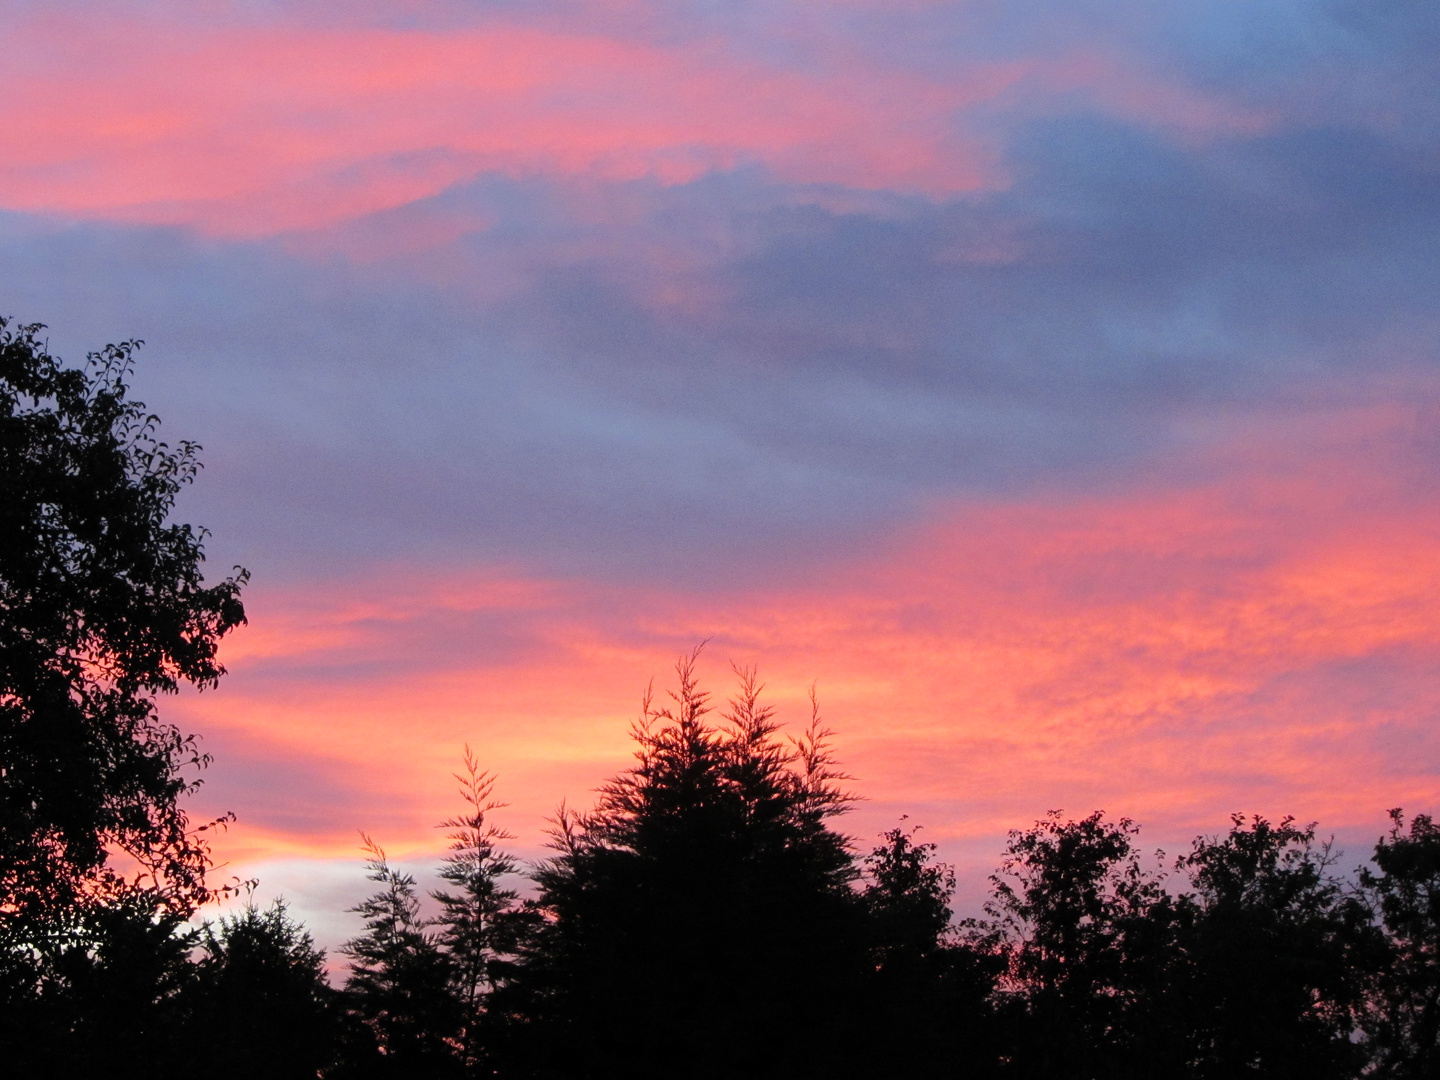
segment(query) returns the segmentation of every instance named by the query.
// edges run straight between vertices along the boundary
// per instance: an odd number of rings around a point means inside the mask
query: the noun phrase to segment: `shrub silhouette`
[[[146,1076],[176,1066],[182,1058],[185,994],[195,974],[188,955],[198,936],[173,913],[154,911],[146,896],[134,894],[86,908],[81,919],[51,940],[35,966],[32,992],[14,1001],[3,1013],[8,1035],[4,1064],[16,1076],[63,1079],[101,1073],[122,1078]]]

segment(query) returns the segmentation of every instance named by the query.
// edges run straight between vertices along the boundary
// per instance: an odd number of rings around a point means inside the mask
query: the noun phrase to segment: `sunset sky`
[[[284,893],[330,947],[359,927],[343,910],[365,892],[358,829],[417,870],[435,862],[465,743],[497,777],[517,851],[537,858],[558,801],[578,805],[628,758],[627,730],[646,684],[702,639],[705,680],[723,697],[731,663],[758,666],[783,717],[803,723],[812,682],[860,802],[845,826],[863,846],[906,813],[966,874],[959,904],[973,908],[1008,831],[1052,809],[1133,815],[1146,845],[1176,850],[1241,811],[1318,821],[1360,861],[1392,808],[1440,811],[1440,9],[1432,0],[366,0],[345,4],[298,0],[0,0],[0,314],[49,324],[52,350],[72,361],[110,340],[144,338],[134,385],[172,438],[200,441],[206,468],[179,515],[211,529],[210,567],[248,566],[250,626],[228,639],[222,687],[162,703],[215,756],[195,813],[236,812],[221,875],[259,876],[261,899]]]

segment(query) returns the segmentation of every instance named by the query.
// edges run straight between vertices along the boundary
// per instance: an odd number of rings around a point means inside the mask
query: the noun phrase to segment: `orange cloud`
[[[395,571],[352,582],[253,594],[253,623],[228,652],[233,675],[220,693],[183,699],[173,707],[216,744],[211,796],[242,815],[229,842],[247,854],[353,857],[355,828],[370,828],[401,852],[434,851],[433,823],[451,811],[450,770],[467,741],[498,774],[523,843],[533,850],[556,801],[577,802],[628,758],[627,727],[644,681],[704,637],[712,687],[726,688],[726,662],[759,663],[782,713],[801,721],[812,679],[865,802],[853,826],[864,837],[908,811],[937,837],[960,843],[997,835],[1053,807],[1128,813],[1172,836],[1219,827],[1233,809],[1318,818],[1331,828],[1377,825],[1386,806],[1433,809],[1440,793],[1433,719],[1440,705],[1440,514],[1372,446],[1397,437],[1396,418],[1383,411],[1328,421],[1344,438],[1285,457],[1286,430],[1269,440],[1236,442],[1217,479],[1123,494],[953,506],[925,528],[898,539],[883,558],[833,565],[785,588],[724,594],[629,589],[500,573]],[[243,785],[225,779],[235,760],[254,762]]]

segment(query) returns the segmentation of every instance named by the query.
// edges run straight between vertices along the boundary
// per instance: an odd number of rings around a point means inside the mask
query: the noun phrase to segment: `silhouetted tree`
[[[510,962],[522,948],[539,917],[520,903],[518,891],[501,885],[501,879],[518,871],[518,860],[496,846],[514,836],[491,823],[486,815],[506,805],[492,799],[494,779],[481,769],[467,745],[463,773],[456,776],[467,811],[441,824],[449,830],[450,848],[439,874],[450,888],[431,893],[441,907],[436,923],[440,930],[438,941],[448,960],[451,985],[459,1007],[460,1021],[458,1040],[460,1057],[466,1069],[476,1072],[482,1059],[481,1024],[490,992],[513,967]]]
[[[1,1013],[8,1037],[3,1060],[6,1074],[41,1080],[67,1080],[79,1076],[102,1075],[123,1078],[146,1076],[170,1070],[182,1060],[183,997],[195,971],[188,958],[197,936],[174,912],[157,911],[146,895],[131,893],[103,905],[86,906],[75,921],[40,943],[25,993],[13,996]]]
[[[202,583],[203,531],[166,523],[178,491],[196,475],[198,445],[183,441],[173,449],[155,439],[156,420],[126,394],[134,341],[92,353],[88,369],[65,369],[44,348],[37,325],[12,328],[0,319],[0,696],[0,913],[18,919],[70,901],[102,872],[110,849],[128,854],[149,884],[167,887],[166,897],[181,908],[207,899],[204,852],[178,803],[190,786],[180,775],[183,766],[201,761],[192,740],[156,717],[152,697],[185,683],[212,687],[224,672],[215,657],[219,638],[245,619],[238,596],[245,572],[207,588]]]
[[[953,867],[935,861],[936,844],[914,842],[915,829],[895,828],[884,834],[884,841],[864,861],[865,885],[861,897],[867,917],[872,969],[865,995],[866,1028],[850,1044],[864,1067],[852,1071],[858,1075],[937,1076],[984,1077],[994,1073],[998,1049],[988,1002],[999,970],[993,954],[973,949],[950,933],[950,899],[956,885]]]
[[[184,776],[185,767],[205,764],[192,739],[157,717],[153,698],[184,683],[212,687],[224,672],[215,656],[220,637],[245,620],[239,596],[245,572],[206,588],[201,575],[203,531],[167,522],[177,494],[198,471],[197,445],[183,441],[173,449],[155,438],[157,420],[126,395],[134,341],[105,347],[82,369],[67,369],[47,352],[38,326],[14,326],[0,319],[0,994],[0,1056],[38,1037],[17,1018],[32,1015],[37,1002],[112,1002],[127,1015],[155,995],[106,996],[101,987],[118,985],[121,955],[137,960],[135,978],[144,981],[148,967],[141,953],[126,953],[126,942],[163,937],[213,894],[204,877],[210,864],[204,826],[192,827],[180,801],[199,782]],[[104,1021],[97,1015],[84,1020],[86,1030]]]
[[[283,901],[278,900],[265,911],[249,905],[239,914],[202,927],[200,954],[184,998],[187,1009],[185,1040],[189,1047],[203,1047],[207,1075],[223,1078],[261,1077],[288,1080],[313,1077],[329,1061],[334,1035],[330,1005],[333,994],[324,978],[324,953],[316,949],[309,933],[291,918]]]
[[[752,672],[740,672],[740,690],[720,724],[709,722],[708,695],[696,684],[694,654],[680,661],[672,707],[655,709],[647,693],[635,731],[637,765],[605,784],[591,813],[560,812],[555,844],[558,854],[537,873],[544,921],[513,983],[497,992],[492,1013],[510,1021],[507,1065],[518,1074],[565,1077],[801,1077],[831,1075],[842,1065],[866,966],[861,906],[851,884],[857,872],[845,838],[827,824],[848,805],[816,711],[801,738],[786,744]]]
[[[1440,1075],[1440,830],[1428,815],[1416,815],[1406,831],[1402,810],[1390,810],[1391,830],[1376,844],[1373,869],[1361,869],[1361,881],[1388,934],[1386,954],[1376,966],[1372,997],[1364,1022],[1373,1057],[1373,1076],[1410,1080]]]
[[[364,836],[371,879],[382,887],[353,910],[365,919],[365,934],[346,942],[341,951],[352,963],[343,994],[349,1022],[345,1027],[341,1066],[335,1075],[343,1077],[391,1077],[426,1080],[460,1075],[461,1065],[454,1048],[462,1021],[459,1005],[451,990],[451,964],[429,928],[434,924],[422,917],[414,877],[391,868],[382,849]]]
[[[1076,822],[1053,812],[1030,829],[1011,833],[1000,872],[992,878],[994,899],[986,905],[987,920],[969,924],[972,947],[997,956],[1005,963],[998,1002],[1007,1041],[1007,1074],[1027,1077],[1086,1080],[1101,1077],[1176,1075],[1174,1062],[1155,1020],[1163,1013],[1164,970],[1173,960],[1173,908],[1159,872],[1146,869],[1132,842],[1139,828],[1127,818],[1108,822],[1100,811]]]
[[[915,843],[914,836],[918,826],[909,830],[898,826],[884,834],[885,843],[875,848],[864,860],[865,884],[863,896],[871,916],[876,943],[877,962],[882,965],[910,957],[924,957],[941,948],[951,917],[949,902],[956,885],[953,867],[932,861],[938,847],[930,843]]]
[[[1316,842],[1314,826],[1299,827],[1288,817],[1276,825],[1257,815],[1248,821],[1236,814],[1227,836],[1199,839],[1178,866],[1188,872],[1194,889],[1193,919],[1181,936],[1185,962],[1175,983],[1188,1039],[1189,1076],[1208,1079],[1248,1075],[1315,1080],[1357,1076],[1364,1062],[1364,1048],[1355,1040],[1367,972],[1380,945],[1368,906],[1333,873],[1334,855],[1330,843]]]

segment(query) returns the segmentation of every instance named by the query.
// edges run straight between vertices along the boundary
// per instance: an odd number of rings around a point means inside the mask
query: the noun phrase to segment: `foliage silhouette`
[[[190,827],[178,801],[189,789],[181,769],[204,761],[190,738],[156,718],[152,697],[186,682],[209,688],[224,673],[215,656],[220,637],[245,620],[238,594],[246,572],[206,588],[202,583],[203,531],[166,523],[178,493],[198,471],[197,444],[182,442],[172,449],[155,438],[157,420],[126,395],[134,342],[123,342],[91,355],[87,370],[67,369],[47,353],[36,325],[13,327],[0,319],[0,611],[0,896],[0,910],[8,920],[42,915],[89,890],[112,890],[125,884],[106,864],[109,850],[120,850],[136,865],[134,883],[154,890],[167,906],[186,913],[208,897],[205,845]]]
[[[936,844],[914,842],[918,827],[907,830],[902,825],[886,832],[881,843],[864,860],[865,883],[861,897],[867,921],[871,971],[864,997],[864,1012],[870,1037],[850,1040],[860,1068],[852,1070],[858,1075],[989,1076],[998,1053],[988,1003],[999,971],[993,954],[976,950],[956,939],[951,927],[950,899],[956,885],[953,867],[934,861]]]
[[[170,991],[147,992],[157,957],[175,954],[179,923],[216,893],[205,879],[210,863],[206,832],[223,821],[193,827],[180,802],[199,783],[184,772],[207,763],[193,740],[157,716],[153,699],[185,683],[212,688],[224,672],[217,659],[218,641],[246,618],[239,597],[245,571],[208,587],[202,581],[204,531],[167,522],[179,491],[197,475],[199,446],[185,441],[172,448],[156,438],[157,421],[126,390],[136,341],[106,346],[82,369],[68,369],[47,352],[38,325],[13,325],[0,318],[0,995],[0,1054],[21,1054],[41,1030],[50,1031],[60,1050],[49,1062],[87,1053],[91,1032],[124,1015],[144,1029],[138,1009],[158,1010]],[[121,994],[127,963],[138,985]]]
[[[1303,1078],[1358,1076],[1366,1050],[1356,1038],[1366,978],[1383,947],[1367,904],[1331,871],[1336,857],[1329,842],[1316,842],[1314,825],[1299,827],[1289,817],[1275,824],[1258,815],[1248,820],[1236,814],[1228,835],[1197,839],[1191,852],[1179,861],[1195,888],[1194,917],[1181,933],[1184,964],[1177,983],[1180,1013],[1186,1020],[1191,1077],[1220,1078],[1243,1074]]]
[[[933,862],[936,844],[914,842],[916,827],[910,830],[898,826],[884,834],[884,842],[864,859],[866,882],[863,895],[875,926],[879,965],[892,962],[904,956],[924,957],[941,947],[951,919],[949,902],[956,886],[953,867]]]
[[[637,764],[602,786],[594,810],[580,815],[561,808],[554,843],[557,855],[536,872],[541,923],[511,983],[497,991],[493,1017],[509,1022],[504,1064],[516,1075],[571,1077],[831,1076],[841,1063],[850,1009],[857,1001],[866,968],[861,904],[851,886],[857,872],[846,838],[828,826],[848,806],[817,710],[801,737],[785,743],[753,672],[739,671],[740,688],[718,725],[695,673],[696,652],[677,664],[678,687],[669,706],[657,709],[647,692],[634,732]]]
[[[416,884],[365,837],[373,894],[358,906],[365,930],[341,949],[352,966],[341,992],[326,983],[323,955],[281,902],[195,927],[188,920],[215,895],[206,832],[226,820],[193,826],[181,804],[208,758],[155,710],[158,695],[219,682],[218,643],[244,620],[245,570],[206,586],[202,530],[168,522],[180,491],[200,469],[196,444],[159,442],[156,419],[127,395],[135,341],[106,346],[82,370],[62,367],[32,327],[0,321],[0,1054],[8,1072],[40,1080],[98,1073],[119,1078],[204,1066],[217,1077],[601,1079],[921,1076],[1050,1080],[1418,1078],[1440,1076],[1440,832],[1430,816],[1391,812],[1391,828],[1352,883],[1335,874],[1336,853],[1308,825],[1234,816],[1227,834],[1198,838],[1168,876],[1136,850],[1137,827],[1128,819],[1048,817],[1011,835],[983,919],[950,925],[955,873],[902,822],[862,861],[834,821],[851,806],[813,696],[809,727],[785,738],[753,670],[737,669],[738,691],[718,715],[695,675],[699,649],[677,662],[678,686],[662,708],[647,690],[635,728],[636,764],[604,783],[588,813],[560,808],[551,857],[532,872],[533,897],[522,899],[491,779],[467,748],[459,780],[464,811],[442,823],[450,842],[428,919]]]
[[[1072,1078],[1421,1075],[1434,1039],[1421,1020],[1436,958],[1429,912],[1440,840],[1427,818],[1382,843],[1365,885],[1387,917],[1388,942],[1364,897],[1332,875],[1333,852],[1293,822],[1235,818],[1229,834],[1196,840],[1171,877],[1137,851],[1133,821],[1051,816],[1011,835],[984,919],[950,926],[954,873],[902,822],[861,862],[830,822],[850,805],[815,707],[808,731],[787,743],[752,671],[738,671],[739,691],[717,718],[689,655],[677,664],[678,686],[664,708],[647,691],[634,732],[637,764],[602,785],[591,812],[560,811],[552,856],[533,873],[538,896],[524,903],[498,880],[519,866],[496,845],[509,837],[491,822],[493,783],[468,751],[460,781],[467,813],[444,824],[452,831],[435,924],[421,918],[413,879],[392,872],[375,849],[371,875],[387,887],[364,906],[373,948],[352,945],[351,1014],[364,1021],[370,1071],[396,1074],[404,1050],[393,1029],[432,1038],[428,1065],[409,1064],[408,1074],[547,1078],[928,1075],[950,1077]],[[429,975],[427,1004],[413,993],[400,1008],[357,1007],[390,994],[396,980],[360,983],[410,964]],[[1411,963],[1384,977],[1384,957],[1404,954]]]
[[[174,912],[156,912],[145,893],[130,893],[103,905],[87,905],[79,919],[40,943],[25,993],[12,995],[3,1012],[6,1068],[14,1075],[43,1080],[98,1074],[122,1078],[146,1076],[175,1067],[183,1057],[181,1039],[186,991],[195,973],[188,956],[198,937]]]
[[[438,942],[448,959],[451,987],[459,1006],[458,1052],[464,1068],[472,1074],[481,1070],[483,1055],[481,1026],[492,990],[513,971],[513,960],[538,924],[538,914],[520,903],[518,891],[501,885],[501,879],[518,872],[519,862],[496,845],[514,836],[493,824],[487,816],[506,805],[491,798],[495,780],[482,770],[467,745],[464,754],[464,772],[456,776],[467,811],[439,826],[449,829],[450,848],[440,869],[440,877],[450,888],[431,893],[441,908],[435,924],[440,928]]]
[[[279,899],[263,911],[249,904],[237,915],[203,926],[194,976],[185,993],[188,1044],[205,1047],[208,1074],[219,1078],[264,1077],[280,1080],[312,1079],[329,1060],[333,1051],[332,992],[324,978],[324,953],[316,949],[309,933],[290,917],[286,904]]]
[[[1063,820],[1057,810],[1028,830],[1012,831],[984,920],[968,924],[971,946],[1000,958],[1003,968],[997,1004],[1008,1038],[1006,1073],[1023,1077],[1076,1078],[1162,1074],[1175,1065],[1158,1043],[1150,1021],[1169,952],[1166,945],[1173,917],[1161,874],[1146,869],[1133,844],[1139,828],[1126,818],[1111,822],[1100,811],[1078,821]]]
[[[454,1050],[462,1022],[460,1004],[451,992],[451,961],[430,929],[433,924],[422,916],[414,877],[391,868],[382,849],[366,836],[363,845],[368,854],[369,879],[382,887],[352,910],[365,919],[365,933],[345,944],[341,951],[352,963],[342,996],[346,1014],[341,1065],[335,1075],[342,1077],[399,1077],[427,1080],[461,1075],[461,1063]]]
[[[1373,869],[1363,867],[1359,877],[1387,933],[1387,953],[1379,964],[1363,1026],[1372,1045],[1374,1076],[1407,1080],[1440,1075],[1440,830],[1428,815],[1415,815],[1406,833],[1402,810],[1393,809],[1391,831],[1376,844]]]

